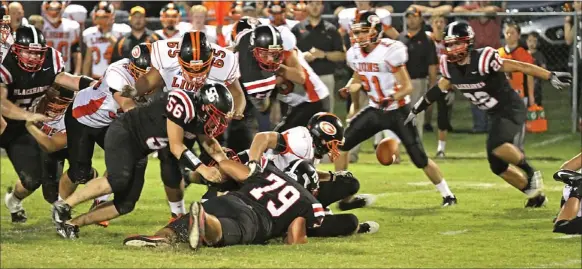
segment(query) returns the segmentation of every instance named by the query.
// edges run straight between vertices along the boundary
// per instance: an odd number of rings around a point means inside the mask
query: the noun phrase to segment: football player
[[[98,79],[104,75],[107,68],[109,66],[113,49],[117,40],[127,33],[131,32],[131,28],[127,25],[114,23],[115,11],[113,5],[105,1],[101,1],[94,7],[92,20],[95,26],[90,27],[83,31],[83,40],[87,48],[83,61],[82,74]]]
[[[283,34],[275,27],[271,25],[260,25],[255,27],[252,31],[247,31],[238,38],[238,42],[235,47],[239,60],[241,76],[240,80],[246,95],[249,100],[258,111],[263,112],[268,110],[270,106],[270,96],[276,84],[276,76],[278,75],[295,83],[301,84],[305,84],[306,76],[298,59],[297,53],[294,49],[296,42],[295,38],[291,32],[285,27],[287,34]],[[252,140],[252,135],[248,127],[251,124],[247,121],[240,121],[234,120],[231,125],[227,133],[226,145],[238,152],[249,148]],[[248,114],[252,112],[252,105],[244,112]]]
[[[212,82],[225,84],[233,96],[235,108],[235,118],[242,118],[246,103],[245,98],[238,80],[239,76],[238,62],[234,53],[215,44],[207,42],[205,33],[198,31],[187,32],[181,39],[162,40],[153,43],[151,55],[152,61],[152,68],[141,78],[136,83],[136,95],[141,95],[159,90],[163,88],[168,91],[176,90],[197,91],[206,83]],[[182,180],[178,159],[172,155],[168,148],[158,150],[158,156],[160,160],[162,179],[164,183],[170,206],[173,215],[185,214],[186,210],[183,197]],[[187,137],[185,143],[190,149],[195,141],[192,137]]]
[[[65,70],[76,75],[81,74],[82,60],[80,42],[80,25],[76,21],[65,18],[63,18],[63,12],[66,5],[65,1],[44,1],[42,5],[44,16],[47,22],[42,30],[47,41],[47,45],[56,49],[60,52],[65,63]],[[71,70],[71,62],[75,68],[75,70]]]
[[[130,57],[117,61],[108,67],[102,79],[95,85],[84,89],[79,92],[65,113],[65,122],[68,135],[67,140],[69,159],[69,168],[62,176],[59,182],[59,194],[62,199],[69,197],[75,190],[79,184],[84,184],[96,177],[97,171],[92,166],[92,160],[95,144],[105,149],[105,136],[111,123],[122,113],[134,108],[136,104],[133,99],[121,96],[121,90],[126,85],[133,85],[138,78],[144,74],[151,65],[149,44],[144,43],[134,46]]]
[[[456,204],[457,200],[446,183],[437,164],[428,158],[423,148],[422,142],[414,126],[404,124],[405,117],[409,111],[410,94],[412,90],[411,80],[404,65],[408,59],[407,49],[405,45],[398,41],[380,37],[382,27],[380,18],[373,12],[368,11],[361,14],[352,25],[351,33],[355,43],[347,52],[347,63],[354,71],[353,81],[363,84],[363,90],[369,95],[369,105],[355,115],[346,130],[344,143],[340,146],[341,154],[336,163],[336,171],[347,169],[349,158],[348,151],[380,131],[386,129],[393,131],[401,140],[415,166],[423,171],[440,192],[443,199],[442,206],[448,206]],[[360,93],[351,92],[352,96]]]
[[[383,8],[374,8],[374,1],[355,1],[356,8],[350,8],[344,9],[338,14],[340,29],[350,34],[352,26],[350,25],[354,22],[359,21],[358,18],[364,13],[368,11],[374,12],[380,19],[382,25],[381,29],[381,33],[390,39],[397,40],[399,33],[391,25],[391,15],[389,11]]]
[[[75,4],[67,4],[63,12],[63,17],[72,20],[76,21],[80,26],[81,32],[83,32],[85,28],[85,21],[87,17],[87,10],[84,6]]]
[[[302,244],[307,243],[307,228],[318,227],[322,222],[325,216],[322,206],[311,193],[317,192],[317,182],[306,183],[309,189],[306,189],[287,174],[278,169],[274,165],[265,163],[265,168],[259,173],[249,176],[249,169],[240,163],[230,160],[219,161],[219,166],[226,176],[242,184],[240,189],[221,196],[212,198],[203,203],[195,202],[190,205],[190,213],[180,217],[160,230],[153,236],[134,236],[124,239],[124,245],[142,247],[146,246],[153,247],[167,246],[186,241],[192,249],[196,250],[204,244],[210,247],[220,247],[233,245],[262,244],[273,238],[285,236],[284,240],[285,244]],[[304,174],[294,175],[303,178]]]
[[[178,27],[181,17],[180,10],[176,7],[174,3],[169,3],[163,7],[160,12],[160,21],[163,28],[155,31],[156,34],[164,39],[178,38],[182,35],[182,31]]]
[[[269,16],[268,18],[262,18],[258,19],[264,24],[267,25],[271,24],[279,28],[281,26],[285,27],[290,30],[300,21],[287,19],[286,16],[287,7],[285,1],[269,1],[267,4],[267,9]]]
[[[95,179],[89,182],[86,187],[74,193],[62,202],[58,201],[53,206],[53,218],[59,234],[66,238],[78,238],[79,227],[111,219],[132,212],[139,198],[143,187],[148,153],[167,147],[180,164],[193,171],[197,171],[206,179],[212,182],[221,182],[220,172],[215,168],[204,165],[184,143],[184,139],[196,137],[204,150],[214,159],[219,162],[227,158],[214,137],[223,133],[233,112],[233,103],[232,96],[226,87],[221,84],[208,84],[196,92],[189,92],[177,89],[167,93],[145,106],[130,110],[110,125],[105,140],[105,159],[108,176]],[[87,200],[107,193],[114,193],[114,200],[101,205],[94,210],[71,220],[71,208]]]
[[[7,99],[19,107],[29,111],[34,111],[39,102],[53,83],[75,91],[88,86],[95,82],[91,78],[74,76],[64,72],[64,63],[60,54],[55,48],[47,47],[44,36],[40,30],[28,25],[19,27],[15,32],[14,43],[0,66],[0,78],[7,88]],[[23,222],[27,220],[21,201],[36,190],[41,184],[40,148],[32,136],[26,132],[24,121],[16,121],[7,119],[7,126],[0,139],[0,147],[5,149],[20,179],[5,201],[12,216],[12,222]]]
[[[567,87],[571,81],[570,73],[551,72],[534,65],[501,58],[495,49],[488,47],[480,49],[473,49],[474,39],[473,29],[465,22],[453,22],[445,28],[445,38],[446,54],[440,57],[440,69],[442,76],[437,85],[432,88],[415,104],[408,117],[407,122],[414,118],[416,114],[426,109],[429,104],[440,98],[451,89],[457,89],[475,105],[481,109],[487,111],[491,120],[486,143],[487,155],[491,171],[528,196],[526,207],[539,207],[545,204],[546,198],[543,192],[543,181],[541,172],[536,170],[531,166],[522,152],[511,143],[525,120],[526,112],[525,107],[519,96],[509,85],[505,73],[517,71],[533,76],[549,80],[554,87],[560,89]]]
[[[582,174],[572,171],[574,170],[578,170],[582,168],[582,155],[580,153],[569,162],[569,166],[574,169],[571,170],[564,168],[554,174],[554,179],[562,182],[566,184],[563,191],[563,197],[561,203],[561,209],[554,222],[554,228],[552,232],[570,234],[582,234]],[[574,162],[576,162],[577,166],[574,166]]]

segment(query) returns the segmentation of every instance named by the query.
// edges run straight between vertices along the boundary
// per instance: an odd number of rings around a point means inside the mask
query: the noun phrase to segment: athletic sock
[[[184,200],[180,200],[182,201],[174,202],[168,202],[171,210],[171,213],[175,214],[176,216],[186,214],[186,212]]]
[[[454,195],[449,188],[444,178],[443,178],[441,182],[440,183],[435,185],[435,186],[439,192],[440,192],[442,197],[454,196]]]
[[[521,169],[527,174],[528,178],[534,177],[533,176],[535,171],[533,167],[530,166],[528,162],[527,162],[525,157],[516,165]]]
[[[110,194],[106,194],[101,196],[100,196],[95,199],[96,200],[100,202],[106,202],[109,198],[112,195]]]
[[[445,152],[446,141],[439,140],[438,143],[437,152]]]

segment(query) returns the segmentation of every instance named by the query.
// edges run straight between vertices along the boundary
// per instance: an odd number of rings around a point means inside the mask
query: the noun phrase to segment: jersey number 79
[[[250,191],[250,193],[257,201],[267,192],[278,191],[278,199],[282,206],[277,207],[273,201],[269,200],[267,204],[267,209],[273,217],[279,217],[289,209],[293,204],[299,200],[300,196],[300,192],[293,186],[287,185],[285,180],[274,174],[271,174],[265,179],[272,182],[272,184],[262,187],[255,188]]]

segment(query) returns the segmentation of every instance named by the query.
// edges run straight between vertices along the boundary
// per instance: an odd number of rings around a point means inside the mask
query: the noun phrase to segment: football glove
[[[252,160],[248,162],[247,166],[248,166],[250,171],[249,172],[248,177],[251,177],[262,172],[262,168],[260,164],[256,161],[254,160]]]
[[[406,124],[411,123],[414,127],[416,122],[414,119],[416,118],[416,114],[415,114],[412,112],[411,111],[406,119],[405,118],[404,125],[408,125]]]
[[[572,77],[570,73],[566,72],[552,72],[551,74],[550,81],[553,87],[559,90],[561,90],[571,85],[572,81]]]

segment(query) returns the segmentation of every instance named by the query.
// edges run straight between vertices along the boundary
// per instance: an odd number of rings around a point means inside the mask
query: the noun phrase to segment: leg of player
[[[581,169],[582,169],[582,153],[580,153],[565,163],[561,166],[561,169],[564,169],[574,171]]]
[[[7,124],[5,120],[1,115],[0,118],[0,134],[2,134],[6,128]]]
[[[582,234],[582,212],[581,208],[582,186],[582,175],[576,172],[569,170],[561,170],[554,174],[554,179],[561,181],[567,184],[564,188],[562,204],[563,204],[559,213],[555,220],[553,231],[558,233],[573,234]],[[579,166],[575,168],[581,168]]]
[[[160,165],[161,177],[164,184],[164,188],[171,212],[171,220],[181,215],[186,214],[186,210],[184,202],[184,183],[182,179],[182,174],[180,169],[178,160],[174,157],[168,148],[158,150],[158,157],[160,161]],[[188,144],[187,147],[192,148]]]
[[[452,97],[447,97],[450,95],[454,96],[454,92],[448,93],[446,98],[439,98],[437,101],[438,108],[437,115],[438,139],[437,153],[436,156],[438,158],[445,158],[446,143],[447,139],[448,132],[451,128],[452,130],[450,122],[452,109],[452,102],[447,98],[454,98]],[[450,105],[447,103],[451,103]]]

